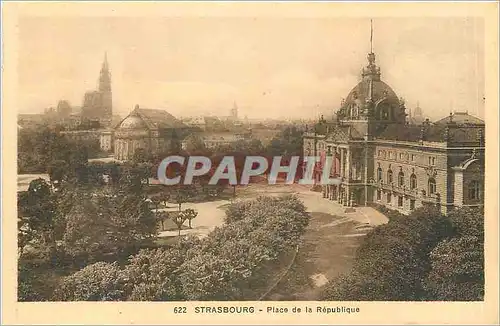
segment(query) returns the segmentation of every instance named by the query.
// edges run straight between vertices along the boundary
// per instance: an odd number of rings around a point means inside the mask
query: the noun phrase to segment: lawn
[[[319,212],[312,212],[310,224],[307,229],[295,261],[290,270],[274,290],[266,299],[271,300],[319,300],[322,289],[326,282],[347,271],[351,268],[357,248],[360,244],[367,229],[360,228],[361,224],[343,217]]]

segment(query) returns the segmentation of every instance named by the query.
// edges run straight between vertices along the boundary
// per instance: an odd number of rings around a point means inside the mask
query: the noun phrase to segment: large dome
[[[381,99],[385,99],[389,102],[394,103],[399,103],[399,99],[397,95],[391,87],[381,80],[376,80],[364,79],[356,85],[350,92],[345,100],[345,105],[353,104],[364,105],[370,97],[375,104]],[[371,87],[371,97],[370,94],[370,85]]]
[[[405,120],[404,103],[397,95],[392,88],[380,79],[380,68],[375,65],[375,53],[368,53],[368,65],[362,71],[362,80],[351,90],[346,99],[342,101],[341,107],[337,113],[338,120],[360,120],[374,119],[379,121],[394,122],[399,122],[403,123]]]
[[[146,124],[142,118],[136,115],[131,115],[122,121],[119,127],[121,129],[146,129],[147,125]]]

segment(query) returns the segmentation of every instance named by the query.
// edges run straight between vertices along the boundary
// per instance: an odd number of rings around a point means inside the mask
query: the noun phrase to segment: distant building
[[[106,129],[94,129],[92,130],[79,130],[61,131],[60,134],[72,140],[81,142],[82,141],[94,141],[99,142],[100,150],[104,152],[111,152],[113,144],[112,142],[113,138],[113,134],[112,130]]]
[[[417,125],[421,125],[425,120],[425,116],[424,118],[423,112],[418,103],[417,102],[417,106],[415,109],[411,110],[410,111],[408,119],[408,123],[410,124]]]
[[[93,130],[77,130],[65,131],[61,131],[60,134],[63,135],[69,139],[79,141],[95,140],[99,140],[102,130],[95,129]]]
[[[18,114],[18,125],[23,129],[31,129],[36,128],[43,124],[44,124],[45,120],[44,114]]]
[[[266,146],[282,131],[281,129],[273,128],[267,128],[263,126],[261,127],[252,127],[251,130],[251,135],[252,139],[259,140],[262,144],[262,145]]]
[[[182,120],[183,123],[190,127],[199,129],[200,130],[204,131],[208,128],[207,127],[206,117],[199,116],[199,117],[186,118]]]
[[[113,148],[113,141],[114,135],[113,130],[103,130],[100,134],[100,147],[102,151],[107,152],[112,152]]]
[[[468,111],[464,112],[459,112],[455,111],[454,113],[450,113],[450,115],[435,122],[435,124],[440,125],[445,125],[450,123],[459,124],[457,125],[479,126],[484,126],[484,121],[478,118],[468,114]]]
[[[64,119],[69,117],[70,116],[72,112],[72,108],[69,102],[65,100],[60,100],[58,103],[56,110],[58,118],[60,119]]]
[[[141,149],[147,154],[154,155],[158,155],[179,147],[182,134],[188,127],[165,110],[146,109],[141,108],[137,105],[133,111],[118,124],[114,130],[114,157],[118,160],[129,160],[133,158],[135,153]]]
[[[484,170],[485,156],[484,121],[463,112],[457,112],[432,124],[427,118],[419,125],[407,124],[404,101],[398,97],[391,87],[380,79],[380,69],[375,65],[375,53],[368,53],[368,66],[362,70],[362,80],[356,85],[342,103],[334,121],[322,121],[315,126],[314,130],[304,133],[304,156],[321,156],[321,161],[316,167],[314,174],[315,182],[319,184],[327,157],[332,157],[333,163],[329,174],[340,178],[341,185],[321,185],[323,196],[346,206],[362,206],[378,204],[407,214],[418,207],[429,205],[439,207],[444,214],[456,207],[467,206],[479,206],[484,204]]]
[[[101,68],[97,90],[89,91],[85,93],[81,112],[81,118],[85,120],[98,121],[102,126],[107,127],[111,126],[112,116],[112,101],[111,78],[106,54]]]
[[[238,108],[236,102],[234,102],[230,114],[229,119],[233,121],[238,121]]]
[[[192,137],[199,137],[203,143],[206,148],[212,149],[223,146],[228,146],[233,145],[238,142],[243,141],[249,140],[249,135],[246,133],[220,132],[205,132],[201,133],[196,133],[189,136],[185,138],[182,142],[182,149],[188,149],[188,144],[192,141]]]

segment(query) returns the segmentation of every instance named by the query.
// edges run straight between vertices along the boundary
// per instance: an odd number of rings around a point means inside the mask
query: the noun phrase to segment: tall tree
[[[43,179],[39,178],[32,181],[26,193],[21,193],[18,197],[18,205],[20,221],[19,226],[21,241],[20,245],[27,245],[22,241],[26,241],[30,238],[40,240],[51,260],[54,256],[56,251],[56,244],[54,231],[55,201],[49,184]]]
[[[191,223],[192,220],[197,217],[198,213],[198,212],[193,209],[187,209],[183,211],[185,212],[184,213],[186,217],[186,218],[189,222],[189,228],[192,228]]]

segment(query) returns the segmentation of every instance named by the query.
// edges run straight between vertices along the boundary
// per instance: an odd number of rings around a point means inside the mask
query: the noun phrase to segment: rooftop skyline
[[[126,115],[137,103],[142,107],[164,109],[179,117],[203,114],[228,115],[235,101],[238,106],[238,115],[253,118],[311,118],[324,114],[327,118],[339,107],[340,102],[359,81],[362,67],[368,63],[366,57],[370,49],[370,18],[307,18],[247,17],[235,18],[79,17],[22,17],[19,22],[19,46],[18,67],[19,113],[38,113],[49,107],[55,107],[60,99],[68,100],[73,106],[81,106],[84,93],[97,87],[100,68],[106,51],[112,80],[114,114]],[[409,110],[419,105],[430,118],[435,119],[448,115],[450,111],[465,111],[484,119],[484,28],[482,20],[471,18],[375,18],[373,22],[373,50],[384,81],[392,87],[397,95],[404,98]]]

